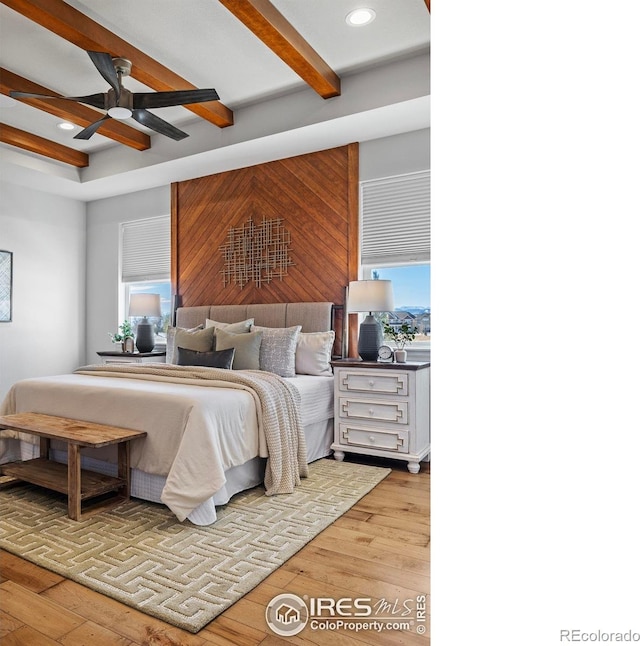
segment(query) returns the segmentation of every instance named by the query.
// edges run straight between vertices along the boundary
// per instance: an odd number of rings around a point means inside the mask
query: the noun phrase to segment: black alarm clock
[[[378,360],[382,362],[391,362],[393,359],[393,352],[392,348],[386,345],[381,345],[378,351]]]

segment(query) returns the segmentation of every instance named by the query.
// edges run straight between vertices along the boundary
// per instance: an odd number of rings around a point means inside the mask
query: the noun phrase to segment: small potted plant
[[[113,343],[122,343],[122,351],[126,353],[132,353],[134,350],[134,336],[130,321],[125,321],[119,326],[118,331],[116,334],[108,333]]]
[[[404,349],[406,344],[411,343],[415,338],[417,332],[417,328],[409,326],[408,322],[403,322],[399,327],[395,326],[391,326],[388,322],[384,322],[384,333],[385,337],[391,339],[396,346],[396,350],[394,353],[395,362],[402,363],[406,362],[407,354],[406,350]]]

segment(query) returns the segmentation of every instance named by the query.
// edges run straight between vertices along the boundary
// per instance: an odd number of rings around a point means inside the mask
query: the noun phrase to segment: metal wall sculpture
[[[223,286],[234,283],[242,287],[251,281],[258,287],[277,278],[281,280],[288,272],[288,267],[294,264],[289,256],[290,232],[282,226],[283,219],[279,218],[269,220],[264,219],[257,226],[251,218],[239,228],[230,228],[226,242],[219,248],[224,257]]]

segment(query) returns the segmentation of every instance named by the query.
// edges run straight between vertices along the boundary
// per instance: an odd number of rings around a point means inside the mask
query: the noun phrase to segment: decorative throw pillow
[[[167,346],[166,363],[176,364],[177,360],[177,352],[176,348],[179,347],[202,352],[214,349],[214,340],[215,328],[204,329],[200,326],[192,329],[180,328],[169,328],[167,332]]]
[[[177,365],[186,366],[201,366],[214,368],[231,369],[235,351],[233,348],[216,351],[206,351],[202,352],[183,348],[178,346],[177,351]]]
[[[213,327],[224,330],[231,333],[249,333],[254,322],[253,318],[243,321],[232,323],[226,323],[215,321],[210,319],[206,319],[205,328]]]
[[[295,358],[297,342],[302,326],[295,326],[287,328],[272,328],[257,326],[253,326],[251,331],[259,331],[263,333],[262,343],[260,349],[260,370],[271,372],[283,377],[294,377],[296,373]]]
[[[335,337],[335,331],[328,331],[326,332],[300,333],[297,344],[295,360],[295,370],[297,374],[303,374],[319,376],[332,376],[332,369],[330,364]]]
[[[237,370],[241,370],[245,369],[256,370],[260,369],[260,350],[263,333],[259,332],[243,333],[237,334],[226,332],[224,329],[208,328],[216,331],[216,349],[221,350],[235,348],[235,352],[232,369]]]

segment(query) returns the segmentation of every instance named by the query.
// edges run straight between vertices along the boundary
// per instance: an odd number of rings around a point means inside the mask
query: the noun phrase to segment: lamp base
[[[381,324],[374,318],[372,314],[368,314],[360,325],[358,344],[358,352],[363,361],[377,361],[378,357],[378,351],[383,342],[383,334]]]
[[[142,353],[151,352],[155,346],[155,336],[153,330],[153,325],[146,318],[138,323],[136,335],[136,348]]]

